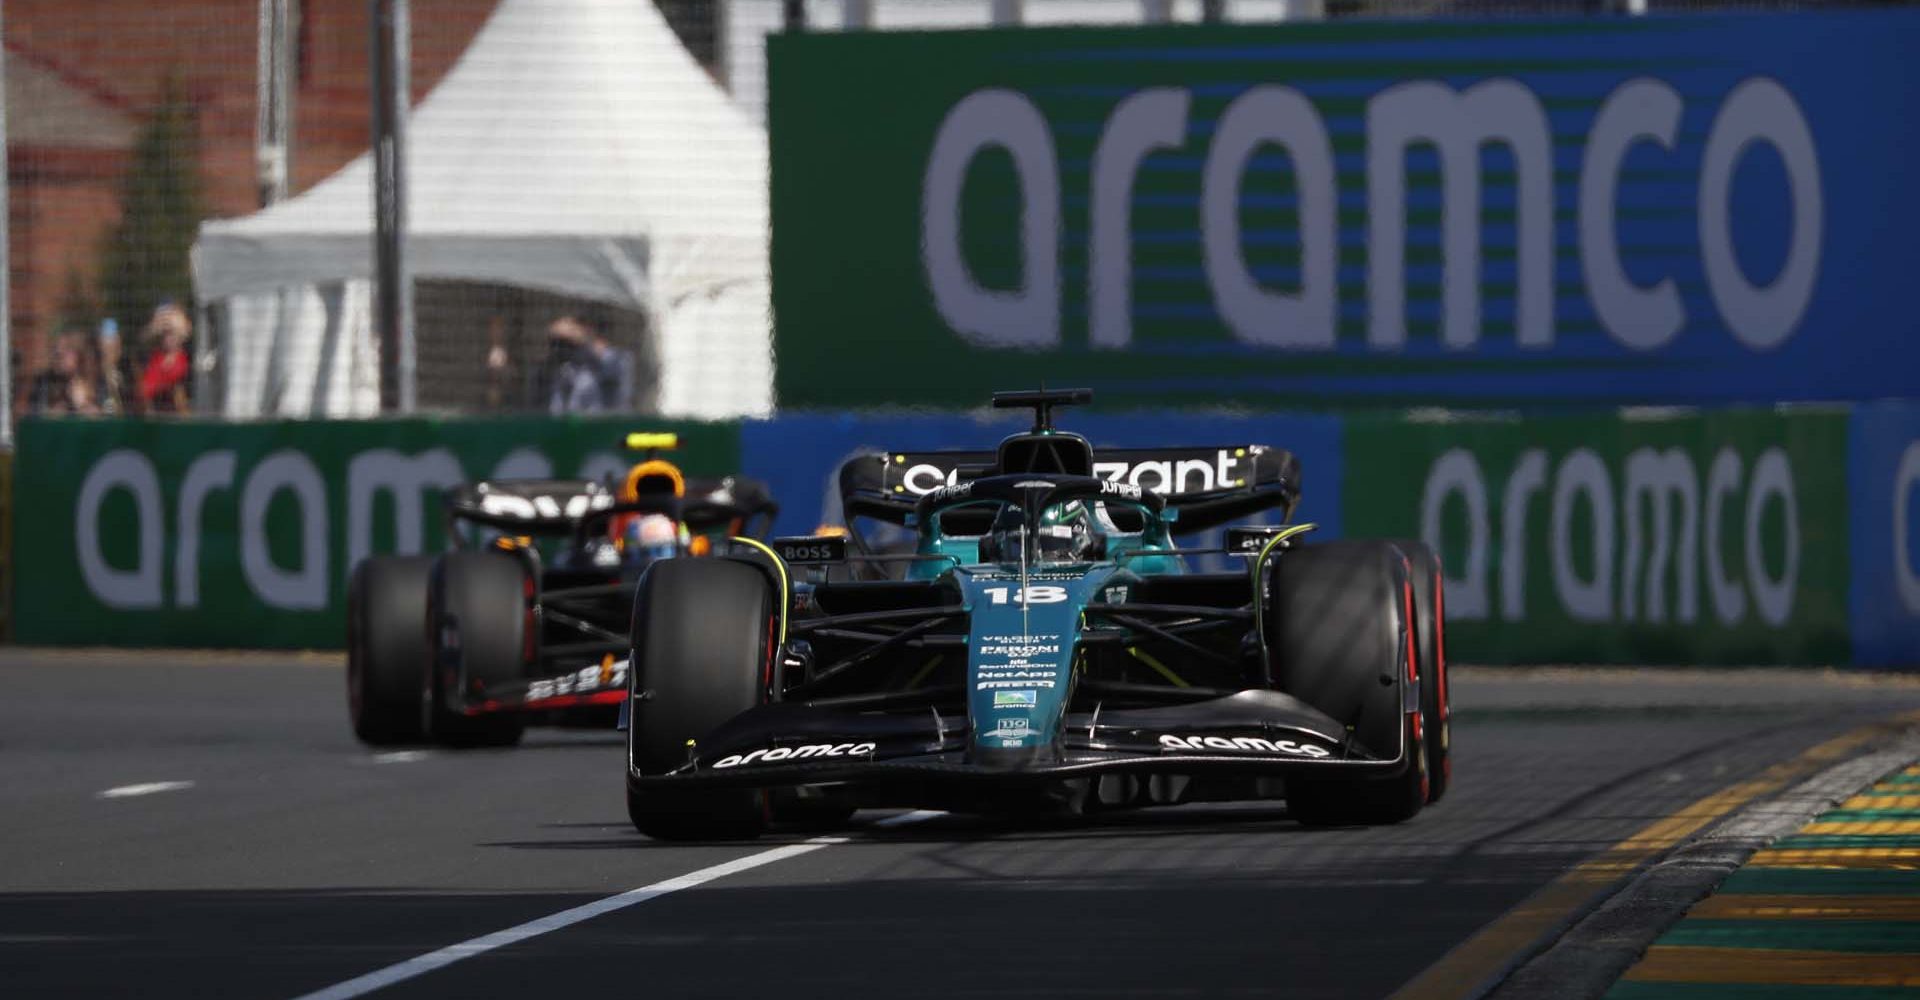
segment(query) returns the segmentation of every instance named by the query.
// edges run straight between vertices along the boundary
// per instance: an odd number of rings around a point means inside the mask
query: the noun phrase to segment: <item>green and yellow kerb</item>
[[[1605,997],[1609,1000],[1779,1000],[1805,998],[1841,1000],[1920,995],[1920,765],[1887,777],[1759,853],[1654,944]]]

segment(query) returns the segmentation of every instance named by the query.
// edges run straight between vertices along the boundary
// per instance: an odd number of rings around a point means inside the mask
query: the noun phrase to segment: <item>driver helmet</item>
[[[1041,561],[1058,562],[1087,562],[1096,547],[1095,540],[1099,535],[1094,512],[1085,500],[1073,500],[1063,503],[1050,505],[1043,510],[1035,534],[1036,547]]]
[[[637,553],[649,559],[667,558],[676,555],[681,544],[683,531],[678,522],[663,514],[651,513],[634,518],[626,527],[625,543],[629,553]]]

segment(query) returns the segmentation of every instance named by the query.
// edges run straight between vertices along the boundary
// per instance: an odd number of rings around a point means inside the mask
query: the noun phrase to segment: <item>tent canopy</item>
[[[691,58],[650,0],[503,0],[464,55],[409,119],[407,157],[408,264],[415,277],[517,285],[633,308],[653,315],[662,368],[661,405],[666,412],[718,416],[766,412],[770,395],[766,137]],[[193,251],[197,293],[207,301],[369,278],[372,273],[373,184],[371,154],[364,154],[300,196],[246,217],[205,223]]]

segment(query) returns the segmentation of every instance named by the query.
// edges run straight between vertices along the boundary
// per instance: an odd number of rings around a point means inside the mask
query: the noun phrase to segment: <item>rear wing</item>
[[[631,502],[620,502],[612,490],[601,482],[581,479],[525,480],[483,480],[446,490],[443,501],[449,522],[474,523],[518,535],[580,537],[605,524],[611,517],[626,513],[658,513],[680,520],[694,535],[722,530],[736,534],[765,535],[780,510],[763,483],[742,476],[688,478],[684,497],[646,494]]]
[[[442,498],[449,521],[474,523],[522,535],[558,535],[572,533],[587,516],[616,507],[616,497],[600,482],[585,479],[517,480],[483,480],[448,489]]]
[[[1134,485],[1165,497],[1168,508],[1179,512],[1172,528],[1179,533],[1197,532],[1266,510],[1281,509],[1290,517],[1300,495],[1300,464],[1287,450],[1260,445],[1095,450],[1094,477]],[[855,517],[868,517],[891,523],[904,523],[920,496],[940,488],[995,474],[997,457],[992,451],[929,451],[921,452],[879,452],[857,455],[843,464],[838,474],[844,515],[849,525]]]

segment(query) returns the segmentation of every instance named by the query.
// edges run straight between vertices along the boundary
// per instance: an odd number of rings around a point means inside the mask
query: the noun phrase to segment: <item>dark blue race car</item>
[[[711,554],[715,540],[766,532],[779,510],[762,485],[745,477],[691,477],[656,452],[677,446],[674,434],[628,434],[628,449],[645,453],[620,480],[485,480],[454,487],[444,495],[447,538],[456,548],[436,554],[369,557],[356,566],[348,588],[347,671],[349,716],[357,737],[371,746],[393,746],[428,741],[451,747],[502,746],[517,743],[529,722],[610,726],[627,699],[631,621],[636,581],[656,561]]]
[[[1286,525],[1299,496],[1299,465],[1288,452],[1256,445],[1104,452],[1052,425],[1051,408],[1090,399],[1088,390],[996,394],[995,406],[1035,408],[1035,425],[989,452],[885,454],[855,459],[840,473],[849,535],[736,542],[725,558],[658,562],[640,579],[635,596],[626,787],[631,818],[642,833],[667,839],[753,836],[778,819],[830,820],[867,805],[973,811],[1109,808],[1237,798],[1284,797],[1294,818],[1314,825],[1405,821],[1444,793],[1450,771],[1440,578],[1434,554],[1417,542],[1309,541],[1311,525]],[[1280,524],[1225,528],[1219,547],[1182,549],[1177,539],[1257,515],[1278,513]],[[912,531],[910,548],[882,550],[858,528],[865,521]],[[1205,573],[1190,565],[1196,555],[1231,556],[1240,565]]]

